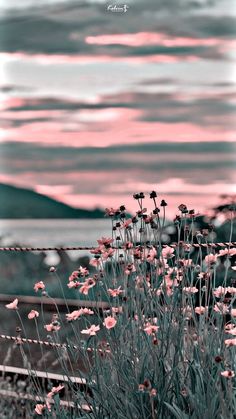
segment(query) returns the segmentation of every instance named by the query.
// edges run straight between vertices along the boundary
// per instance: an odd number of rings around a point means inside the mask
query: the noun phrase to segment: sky
[[[134,192],[157,190],[159,198],[168,201],[170,214],[174,214],[178,205],[184,203],[200,212],[214,205],[222,194],[235,194],[235,143],[234,139],[236,102],[235,97],[236,61],[236,1],[229,0],[128,0],[123,3],[98,0],[40,0],[0,0],[0,114],[1,120],[0,143],[0,182],[30,188],[72,205],[87,208],[126,205],[133,210],[136,204],[132,198]],[[128,6],[126,12],[112,12],[108,6],[124,6]]]

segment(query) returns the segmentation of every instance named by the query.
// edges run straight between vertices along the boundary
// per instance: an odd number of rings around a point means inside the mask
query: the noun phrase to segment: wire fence
[[[80,351],[83,349],[81,345],[79,348],[79,346],[72,344],[62,343],[64,344],[42,340],[28,338],[24,338],[20,336],[14,336],[2,334],[0,334],[0,339],[8,341],[11,341],[19,345],[24,344],[22,343],[41,345],[49,347],[53,347],[57,348],[68,349],[78,350]],[[109,349],[102,348],[104,349],[98,348],[97,351],[100,352],[105,352],[110,353]],[[83,348],[88,352],[92,352],[96,350],[95,349],[90,347],[85,347],[87,348]]]
[[[97,248],[93,246],[70,246],[66,247],[0,247],[0,251],[18,252],[47,251],[72,251],[79,250],[77,251],[86,250],[94,250]],[[190,246],[194,248],[209,248],[234,247],[236,246],[236,242],[219,242],[215,243],[211,242],[207,243],[186,243],[181,241],[177,243],[163,244],[161,246],[162,248],[169,247],[175,248],[179,246]],[[152,245],[152,243],[136,243],[136,246],[145,245]],[[110,246],[114,249],[124,249],[124,246]]]

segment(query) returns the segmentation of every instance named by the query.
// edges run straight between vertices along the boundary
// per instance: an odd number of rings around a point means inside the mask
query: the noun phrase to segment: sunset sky
[[[134,192],[155,190],[169,202],[171,214],[181,202],[201,211],[217,202],[219,194],[235,194],[235,144],[234,139],[236,102],[235,71],[236,49],[236,2],[232,0],[127,0],[123,3],[98,0],[39,0],[0,0],[0,99],[1,121],[0,144],[0,182],[30,188],[75,206],[88,207],[126,204],[132,210],[134,203],[131,197]],[[113,13],[107,10],[108,4],[129,5],[127,13]]]

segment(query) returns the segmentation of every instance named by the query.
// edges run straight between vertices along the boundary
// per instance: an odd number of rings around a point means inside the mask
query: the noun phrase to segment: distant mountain
[[[0,184],[0,218],[10,219],[31,218],[41,219],[60,218],[104,218],[104,212],[99,209],[89,210],[71,207],[61,202],[55,200],[47,196],[37,193],[32,190],[20,188],[4,184]]]

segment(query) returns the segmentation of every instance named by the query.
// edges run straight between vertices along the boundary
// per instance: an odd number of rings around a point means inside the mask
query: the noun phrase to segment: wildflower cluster
[[[74,359],[83,356],[83,368],[77,367],[78,374],[86,378],[90,384],[92,396],[85,395],[91,409],[89,413],[83,412],[82,417],[89,418],[111,417],[117,419],[124,417],[150,419],[159,418],[232,417],[236,408],[235,385],[236,308],[235,265],[236,249],[230,246],[220,249],[212,245],[211,226],[200,233],[195,224],[196,213],[182,203],[172,225],[178,239],[175,245],[165,241],[170,227],[165,218],[166,202],[162,199],[158,205],[158,195],[154,190],[149,195],[154,207],[149,213],[144,205],[144,193],[133,194],[139,209],[133,216],[127,214],[124,204],[117,208],[106,208],[106,214],[112,220],[111,237],[103,237],[97,241],[97,247],[91,251],[90,265],[94,274],[90,274],[88,267],[80,267],[69,276],[68,287],[78,290],[78,297],[83,294],[87,303],[96,295],[93,308],[81,307],[58,318],[58,313],[44,327],[57,342],[63,339],[62,330],[66,327],[66,337],[61,343],[73,342],[80,348],[77,353],[67,354],[74,369]],[[44,403],[36,406],[35,410],[40,416],[45,411],[50,412],[51,406],[50,401],[59,390],[52,389]],[[39,313],[32,309],[27,318],[38,321]],[[33,289],[46,291],[45,285],[39,281]],[[6,308],[18,310],[18,301],[14,300]],[[77,404],[79,395],[73,391],[73,401]]]

